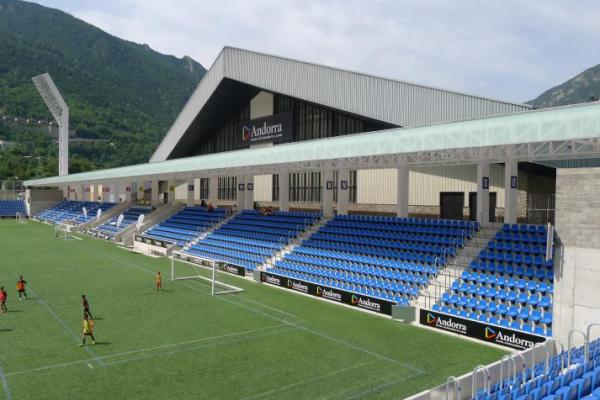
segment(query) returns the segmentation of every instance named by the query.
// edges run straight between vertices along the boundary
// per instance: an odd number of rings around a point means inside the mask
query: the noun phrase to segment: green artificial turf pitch
[[[87,237],[82,240],[56,240],[52,227],[32,221],[24,223],[4,219],[0,224],[0,284],[8,290],[8,313],[0,315],[0,398],[25,399],[132,399],[303,399],[400,399],[444,382],[449,375],[458,375],[500,358],[503,351],[322,301],[224,274],[218,278],[245,289],[242,293],[210,296],[210,284],[203,281],[170,281],[170,262],[164,258],[156,259],[128,252],[108,242]],[[82,310],[79,297],[84,293],[88,296],[95,321],[96,345],[79,348]],[[16,300],[16,280],[21,273],[28,283],[28,301]],[[164,277],[164,292],[157,294],[154,289],[154,273],[160,269]],[[181,263],[181,269],[194,267]]]

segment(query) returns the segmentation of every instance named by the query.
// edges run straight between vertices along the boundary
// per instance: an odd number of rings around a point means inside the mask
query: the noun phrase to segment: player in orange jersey
[[[17,288],[18,293],[19,297],[19,300],[22,300],[24,297],[25,299],[27,298],[26,291],[26,286],[27,282],[23,279],[23,276],[20,276],[16,286]]]
[[[157,273],[155,277],[156,289],[157,292],[162,291],[162,277],[160,271],[157,271]]]

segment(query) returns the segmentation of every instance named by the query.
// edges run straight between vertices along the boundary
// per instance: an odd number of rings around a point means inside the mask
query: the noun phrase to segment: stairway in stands
[[[435,278],[431,280],[429,286],[421,292],[417,300],[416,305],[422,308],[430,309],[450,287],[456,280],[460,279],[461,273],[469,268],[471,261],[477,258],[481,250],[485,248],[489,242],[501,228],[503,224],[497,223],[492,223],[487,226],[478,230],[471,239],[466,240],[464,247],[459,249],[456,256],[441,270]]]
[[[274,265],[275,262],[282,260],[285,256],[293,251],[296,247],[300,245],[313,234],[317,232],[321,227],[325,226],[330,219],[331,218],[322,217],[314,223],[309,229],[303,232],[295,238],[287,245],[279,251],[265,261],[259,268],[261,270],[266,270]]]

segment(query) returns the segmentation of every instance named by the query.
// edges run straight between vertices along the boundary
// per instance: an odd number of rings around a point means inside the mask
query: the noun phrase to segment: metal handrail
[[[519,353],[514,353],[511,355],[511,359],[512,358],[517,356],[521,358],[523,368],[521,376],[521,383],[524,384],[525,382],[525,376],[527,368],[527,365],[526,360],[522,353],[518,352]],[[517,379],[516,374],[516,373],[515,371],[514,381],[515,383]],[[516,362],[515,361],[515,365],[516,367]],[[516,368],[515,369],[516,372]]]
[[[591,328],[595,326],[600,326],[600,323],[592,323],[587,326],[586,331],[586,340],[584,348],[585,362],[589,362],[589,348],[590,336]]]
[[[569,331],[568,335],[567,356],[567,367],[568,369],[571,365],[571,353],[573,341],[573,335],[576,334],[580,334],[582,335],[584,340],[584,344],[586,343],[588,339],[586,333],[580,330],[574,329],[570,331]]]
[[[532,358],[531,364],[532,368],[535,368],[535,352],[536,348],[543,348],[546,355],[545,360],[545,366],[544,375],[547,375],[549,368],[549,352],[545,344],[545,342],[539,342],[541,343],[536,343],[531,350]]]
[[[476,366],[473,370],[472,375],[472,399],[476,399],[478,379],[478,373],[481,371],[485,373],[484,387],[484,391],[489,395],[491,390],[489,383],[491,379],[490,370],[485,366],[480,364]]]
[[[500,364],[500,388],[501,390],[504,386],[504,365],[505,361],[512,362],[513,368],[513,381],[516,380],[516,364],[509,354],[505,354],[501,359]],[[508,374],[507,374],[510,378],[510,365],[507,365],[508,370]],[[511,387],[512,389],[512,384]]]
[[[546,346],[550,343],[554,343],[558,345],[560,347],[561,351],[562,352],[558,353],[557,353],[555,349],[554,356],[554,357],[558,357],[560,353],[559,366],[561,370],[563,368],[564,352],[564,345],[558,340],[554,338],[551,337],[546,339],[546,343],[545,341]]]

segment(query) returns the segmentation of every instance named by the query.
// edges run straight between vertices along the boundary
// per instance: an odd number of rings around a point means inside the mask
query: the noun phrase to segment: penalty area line
[[[196,339],[184,342],[170,344],[149,348],[138,349],[119,353],[113,353],[99,357],[98,358],[103,360],[108,360],[108,359],[136,353],[163,349],[164,348],[174,347],[206,341],[210,341],[253,333],[281,327],[288,326],[287,324],[279,324],[271,326],[256,329],[240,331],[216,336],[206,337]],[[93,357],[80,360],[56,364],[34,368],[27,370],[12,372],[5,375],[6,377],[30,373],[38,372],[50,369],[65,367],[81,364],[85,364],[95,360]]]

